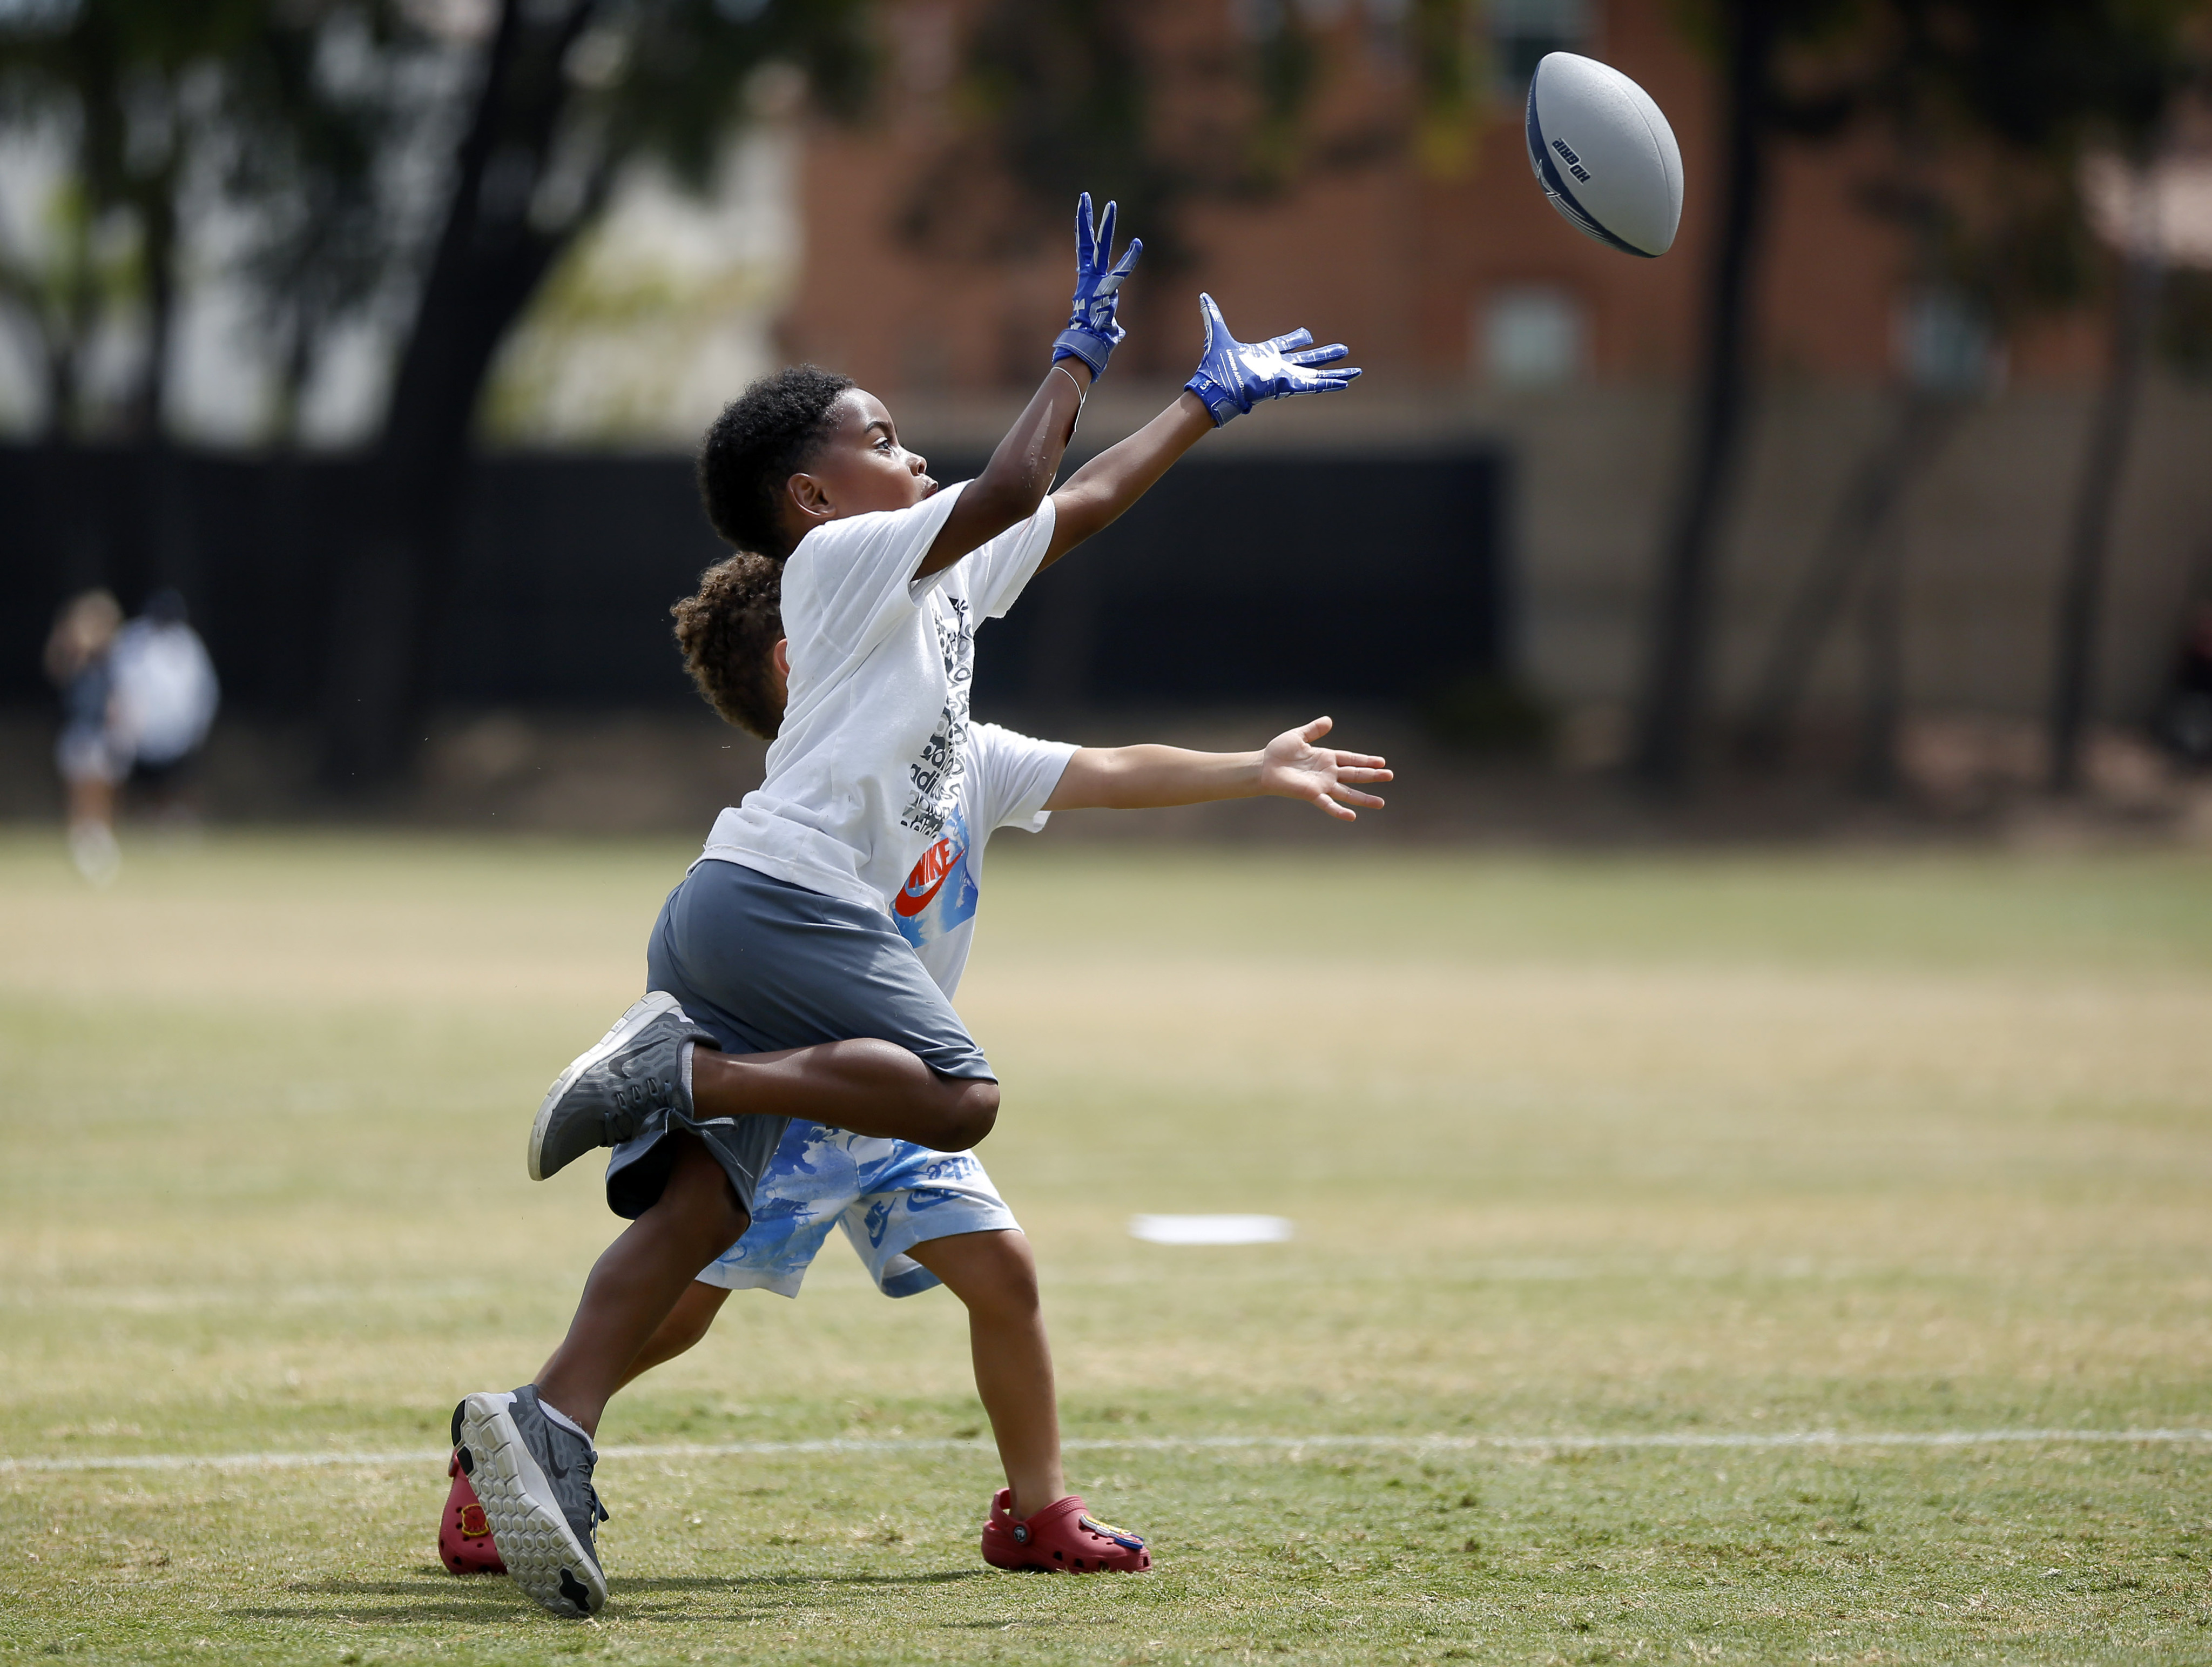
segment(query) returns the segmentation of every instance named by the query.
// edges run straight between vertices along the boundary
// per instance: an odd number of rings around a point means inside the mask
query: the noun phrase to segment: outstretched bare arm
[[[1036,395],[997,448],[985,470],[964,488],[915,575],[916,579],[940,571],[1036,512],[1056,475],[1088,390],[1126,333],[1116,320],[1119,289],[1142,256],[1142,240],[1132,239],[1118,263],[1111,259],[1118,209],[1110,202],[1094,226],[1091,199],[1087,191],[1079,197],[1076,218],[1077,278],[1068,325],[1055,340],[1052,365]]]
[[[1385,800],[1354,784],[1383,783],[1394,779],[1382,757],[1335,751],[1317,745],[1333,728],[1332,719],[1323,717],[1274,738],[1262,751],[1242,753],[1206,753],[1152,744],[1109,749],[1083,748],[1075,751],[1043,809],[1154,808],[1260,796],[1281,796],[1310,802],[1340,820],[1357,819],[1353,805],[1380,808]]]
[[[1174,403],[1139,431],[1085,464],[1053,496],[1055,508],[1054,533],[1041,564],[1047,565],[1118,518],[1162,477],[1168,469],[1216,424],[1196,395],[1184,391]]]
[[[914,576],[922,578],[950,566],[1037,510],[1059,469],[1091,378],[1088,365],[1072,356],[1057,362],[981,472],[964,488]]]

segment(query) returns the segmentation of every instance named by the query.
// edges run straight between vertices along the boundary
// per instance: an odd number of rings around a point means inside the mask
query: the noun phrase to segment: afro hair
[[[773,740],[781,727],[784,706],[773,674],[771,654],[775,643],[783,635],[780,601],[782,563],[761,554],[743,551],[703,571],[697,592],[673,605],[674,630],[691,678],[703,697],[725,721],[762,739]]]
[[[810,364],[791,367],[757,380],[724,409],[707,431],[698,455],[696,477],[706,514],[716,533],[736,548],[781,561],[793,548],[779,513],[779,498],[790,475],[802,467],[834,425],[833,410],[839,397],[855,386],[852,380]]]

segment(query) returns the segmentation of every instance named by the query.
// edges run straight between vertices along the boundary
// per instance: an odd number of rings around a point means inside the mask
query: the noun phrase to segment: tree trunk
[[[1886,555],[1880,542],[1905,495],[1940,456],[1944,444],[1968,408],[1966,399],[1913,391],[1902,397],[1891,431],[1862,461],[1837,508],[1820,546],[1774,634],[1741,735],[1738,751],[1745,763],[1763,769],[1778,768],[1786,756],[1796,717],[1830,635],[1844,615],[1870,560],[1878,563]]]
[[[146,361],[130,423],[137,453],[140,516],[135,536],[140,546],[137,564],[143,589],[173,585],[190,591],[194,578],[189,553],[191,514],[173,442],[166,423],[177,300],[177,179],[173,166],[149,182],[141,201],[148,329]]]
[[[1709,276],[1695,435],[1681,498],[1665,548],[1634,755],[1635,774],[1652,788],[1670,792],[1684,788],[1693,773],[1704,709],[1717,552],[1741,440],[1753,306],[1751,280],[1767,183],[1764,156],[1776,22],[1767,0],[1728,0],[1723,9],[1725,113],[1725,162],[1722,222]]]
[[[71,308],[70,333],[65,336],[58,330],[49,329],[43,336],[45,356],[44,395],[47,416],[42,441],[56,447],[66,446],[73,440],[78,395],[77,341],[74,325],[76,309]]]
[[[1894,797],[1899,782],[1903,699],[1903,541],[1893,533],[1871,549],[1862,606],[1863,684],[1860,747],[1856,774],[1859,790],[1871,799],[1886,800]]]
[[[91,276],[88,217],[80,212],[67,216],[63,234],[67,245],[56,254],[67,277],[56,299],[56,310],[44,319],[46,359],[47,442],[59,450],[75,444],[82,388],[82,351],[98,301]]]
[[[470,473],[473,417],[495,352],[583,216],[552,230],[532,223],[530,203],[556,141],[568,93],[561,62],[594,9],[587,0],[554,17],[521,0],[504,0],[470,125],[456,160],[454,189],[371,465],[369,500],[337,590],[325,702],[323,784],[338,793],[371,792],[398,779],[410,761],[433,689],[436,630]]]
[[[2115,311],[2106,380],[2091,422],[2087,452],[2058,593],[2055,627],[2054,678],[2049,716],[2049,786],[2054,794],[2072,794],[2081,786],[2081,742],[2094,700],[2104,575],[2112,529],[2149,348],[2149,338],[2163,272],[2154,252],[2136,248],[2127,255]]]

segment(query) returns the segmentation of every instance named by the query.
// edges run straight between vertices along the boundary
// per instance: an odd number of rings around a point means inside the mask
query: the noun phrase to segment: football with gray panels
[[[1556,209],[1585,234],[1629,254],[1655,258],[1670,248],[1679,227],[1683,196],[1683,172],[1679,148],[1669,124],[1654,100],[1635,82],[1607,65],[1577,54],[1556,51],[1542,58],[1530,82],[1525,123],[1531,167]]]

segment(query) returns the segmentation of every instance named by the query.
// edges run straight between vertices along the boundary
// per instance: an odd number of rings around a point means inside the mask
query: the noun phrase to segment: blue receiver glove
[[[1313,336],[1304,329],[1258,344],[1240,343],[1231,336],[1218,307],[1209,295],[1200,295],[1206,334],[1205,346],[1198,368],[1185,386],[1206,405],[1218,428],[1261,401],[1345,388],[1362,373],[1357,367],[1323,371],[1314,368],[1347,357],[1348,349],[1340,343],[1297,352],[1310,346]]]
[[[1109,201],[1094,232],[1091,197],[1086,191],[1079,196],[1076,223],[1078,275],[1069,324],[1055,340],[1053,361],[1073,356],[1087,363],[1095,377],[1104,374],[1112,350],[1127,334],[1115,320],[1119,287],[1134,269],[1143,251],[1141,239],[1132,239],[1120,261],[1109,268],[1118,205]]]

